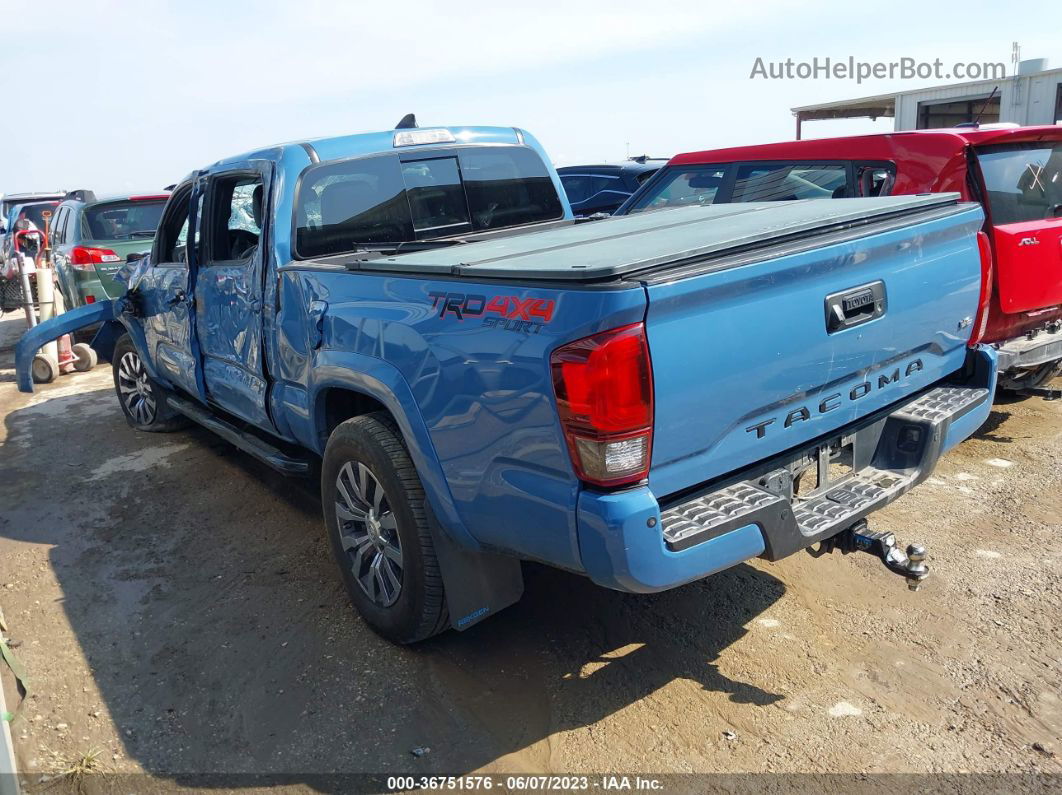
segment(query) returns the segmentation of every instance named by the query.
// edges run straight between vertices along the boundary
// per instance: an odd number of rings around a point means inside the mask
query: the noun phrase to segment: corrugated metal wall
[[[917,128],[919,102],[946,102],[944,101],[987,97],[997,85],[1000,90],[1000,121],[1017,123],[1025,125],[1055,124],[1054,114],[1058,87],[1062,82],[1062,68],[1027,77],[1009,78],[999,81],[985,81],[957,86],[939,87],[902,93],[896,96],[895,130],[909,130]]]

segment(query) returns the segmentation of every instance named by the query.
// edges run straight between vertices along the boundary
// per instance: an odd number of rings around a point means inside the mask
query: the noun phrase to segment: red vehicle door
[[[1005,313],[1026,312],[1062,304],[1062,141],[1038,141],[980,147],[975,149],[985,185],[994,241],[999,305]]]

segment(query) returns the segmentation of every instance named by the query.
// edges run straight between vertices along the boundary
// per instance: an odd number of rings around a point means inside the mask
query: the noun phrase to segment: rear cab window
[[[296,200],[295,251],[298,258],[320,257],[356,251],[360,247],[429,239],[555,220],[563,217],[563,207],[547,168],[532,149],[513,146],[482,147],[380,155],[324,163],[308,168],[301,178]]]
[[[848,168],[843,164],[812,164],[804,163],[782,164],[752,164],[741,164],[737,170],[731,202],[744,202],[786,201],[791,200],[840,198],[848,196],[847,179]]]
[[[1021,144],[1009,144],[976,148],[977,157],[987,192],[987,197],[993,224],[1000,225],[1058,218],[1062,215],[1062,140]]]
[[[847,162],[824,163],[816,162],[745,162],[732,164],[666,167],[656,180],[648,184],[629,211],[633,213],[645,210],[729,202],[764,202],[793,200],[843,198],[858,195],[886,195],[894,182],[894,170],[887,165],[875,164],[865,170],[865,189],[871,193],[860,193],[858,187],[853,187],[850,180],[851,164]]]
[[[648,186],[628,212],[634,213],[648,210],[712,204],[722,198],[720,194],[731,166],[701,166],[667,168],[654,183]]]
[[[87,206],[83,212],[82,239],[88,241],[129,240],[139,238],[150,239],[154,237],[165,206],[165,199],[154,200],[133,200],[108,202]]]

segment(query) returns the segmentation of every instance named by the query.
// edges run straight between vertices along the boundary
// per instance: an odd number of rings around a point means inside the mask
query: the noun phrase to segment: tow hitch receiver
[[[1042,387],[1029,387],[1018,390],[1018,394],[1025,396],[1035,397],[1039,397],[1045,400],[1050,401],[1062,399],[1062,389]]]
[[[912,544],[907,547],[905,554],[899,550],[894,533],[888,532],[871,532],[866,520],[860,520],[842,532],[820,543],[818,550],[808,548],[808,552],[815,558],[838,549],[844,554],[860,551],[874,555],[879,558],[890,571],[904,577],[907,581],[909,590],[916,591],[920,589],[922,581],[928,577],[929,570],[925,562],[927,554],[924,546],[920,544]]]

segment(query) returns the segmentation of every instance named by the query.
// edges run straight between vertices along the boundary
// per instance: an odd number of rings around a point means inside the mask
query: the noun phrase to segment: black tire
[[[381,412],[351,418],[335,428],[328,441],[322,463],[321,485],[324,519],[334,555],[352,603],[367,624],[381,636],[399,645],[419,642],[450,627],[443,585],[425,507],[423,486],[391,416]],[[360,465],[368,469],[367,488],[359,488]],[[398,552],[400,564],[396,564],[392,553]],[[341,474],[346,494],[340,493]],[[376,487],[382,487],[383,495],[377,496]],[[341,524],[340,512],[348,516]],[[345,509],[354,505],[355,513]]]
[[[125,334],[116,343],[112,357],[112,370],[116,393],[125,418],[131,427],[145,432],[171,432],[187,427],[190,421],[168,405],[165,394],[145,373],[140,356],[129,335]],[[133,390],[140,388],[135,394],[128,391],[132,385]]]

